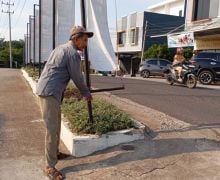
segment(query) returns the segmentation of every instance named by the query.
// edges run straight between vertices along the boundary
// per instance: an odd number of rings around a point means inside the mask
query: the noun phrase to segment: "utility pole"
[[[11,6],[14,6],[14,4],[13,2],[11,5],[10,0],[6,3],[5,4],[2,0],[2,4],[6,5],[7,7],[8,5],[8,9],[9,10],[5,11],[2,10],[3,13],[8,13],[9,17],[9,48],[10,62],[10,68],[12,68],[12,57],[11,42],[11,14],[15,13],[13,12],[15,11],[11,11]]]
[[[145,23],[144,36],[142,44],[142,49],[141,62],[142,64],[144,55],[145,44],[147,32],[147,20]]]
[[[29,59],[31,66],[32,64],[32,49],[33,51],[32,45],[33,47],[32,42],[32,37],[33,39],[32,34],[32,23],[34,22],[31,20],[35,18],[31,15],[29,15]]]
[[[117,14],[117,4],[116,0],[115,1],[115,11],[116,25],[115,23],[116,27],[116,45],[117,59],[117,66],[119,67],[117,67],[115,75],[117,76],[118,75],[118,71],[121,77],[122,73],[120,69],[119,53],[118,48],[118,22],[117,17],[118,19]]]
[[[34,71],[35,71],[36,57],[36,41],[35,43],[36,39],[36,29],[35,31],[36,25],[36,6],[40,6],[38,4],[34,4],[34,14],[33,12],[34,16],[33,14],[34,20],[34,28],[33,26],[34,30],[34,31],[33,35],[34,33],[33,41],[33,57],[34,67]]]
[[[27,23],[27,28],[26,26],[27,30],[27,63],[29,66],[29,55],[30,57],[29,50],[30,47],[29,42],[29,27],[30,23]]]
[[[25,45],[23,49],[24,49],[23,52],[23,66],[25,66],[26,68],[27,63],[26,65],[27,57],[27,34],[24,34],[24,39]]]
[[[84,50],[85,64],[85,68],[86,82],[88,89],[91,90],[90,74],[89,73],[90,69],[89,66],[88,53],[87,46]],[[85,29],[86,27],[86,19],[85,4],[85,0],[81,0],[80,3],[81,1],[81,17],[82,25]],[[88,111],[89,117],[89,123],[93,123],[93,116],[92,109],[92,105],[91,101],[88,101],[87,104]]]
[[[41,18],[42,15],[42,11],[41,13],[42,9],[42,0],[39,0],[39,77],[40,79],[41,71],[41,24],[42,16]]]
[[[56,43],[56,0],[53,0],[53,8],[52,6],[53,10],[53,16],[52,23],[53,25],[52,24],[53,28],[53,35],[52,48],[55,49]]]

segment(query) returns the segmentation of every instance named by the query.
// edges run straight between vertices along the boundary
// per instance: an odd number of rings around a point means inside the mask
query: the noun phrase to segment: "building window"
[[[195,0],[194,3],[194,16],[193,20],[195,21],[196,20],[208,19],[209,18],[210,4],[210,0]]]
[[[137,45],[138,43],[138,28],[136,27],[137,28],[132,28],[130,31],[130,43],[133,45]]]
[[[131,43],[134,44],[135,42],[136,37],[135,32],[136,34],[135,29],[132,29],[131,32]]]
[[[179,16],[182,17],[183,15],[183,11],[181,10],[179,10]]]
[[[122,32],[118,32],[117,37],[118,37],[117,40],[118,40],[117,43],[119,45],[124,45],[126,41],[126,32],[124,31]]]

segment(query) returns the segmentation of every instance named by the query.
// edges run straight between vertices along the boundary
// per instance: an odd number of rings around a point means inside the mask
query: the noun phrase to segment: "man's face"
[[[87,46],[88,40],[88,36],[89,35],[85,34],[84,35],[76,39],[75,39],[74,43],[79,50],[82,51],[83,51],[86,46]]]

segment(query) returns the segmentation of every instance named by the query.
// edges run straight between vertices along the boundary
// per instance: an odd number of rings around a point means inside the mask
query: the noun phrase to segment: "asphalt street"
[[[97,88],[103,88],[120,87],[123,83],[126,89],[122,90],[112,91],[111,93],[120,97],[126,98],[140,104],[162,112],[168,115],[191,124],[198,125],[204,124],[209,125],[220,123],[220,113],[219,109],[220,105],[220,89],[216,89],[203,86],[199,86],[194,89],[190,89],[186,87],[181,85],[177,85],[171,86],[163,82],[159,82],[137,79],[122,78],[118,78],[102,76],[91,76],[91,83],[92,87]]]

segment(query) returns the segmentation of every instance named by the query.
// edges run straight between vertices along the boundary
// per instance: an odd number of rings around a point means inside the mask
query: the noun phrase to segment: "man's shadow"
[[[65,174],[86,170],[93,170],[93,169],[110,167],[124,163],[128,162],[132,162],[140,160],[150,159],[154,159],[171,156],[176,155],[189,153],[196,152],[220,151],[220,141],[204,138],[181,138],[155,139],[158,133],[179,132],[184,132],[194,130],[220,128],[220,124],[212,124],[208,125],[202,125],[194,126],[187,128],[177,130],[161,131],[156,132],[150,131],[151,139],[149,135],[145,140],[141,140],[130,143],[135,149],[126,151],[122,149],[123,145],[121,145],[96,153],[93,156],[105,154],[114,151],[117,153],[112,153],[112,156],[107,156],[107,158],[90,163],[86,163],[72,166],[66,167],[60,170]],[[66,160],[77,159],[73,157]]]

